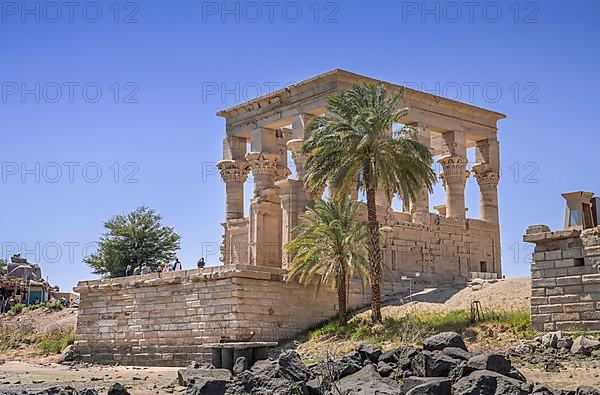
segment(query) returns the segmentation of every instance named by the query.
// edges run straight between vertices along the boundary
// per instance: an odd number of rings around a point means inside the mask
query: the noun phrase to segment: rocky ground
[[[409,345],[385,352],[371,345],[361,345],[356,350],[337,358],[331,358],[314,364],[306,365],[295,350],[286,350],[277,355],[248,367],[244,356],[237,359],[233,372],[195,364],[178,372],[177,382],[150,389],[148,393],[182,393],[198,395],[287,395],[291,394],[314,395],[358,395],[363,394],[392,395],[531,395],[600,395],[600,390],[578,383],[575,390],[554,388],[529,379],[514,366],[506,355],[495,353],[476,354],[469,351],[461,336],[453,332],[444,332],[425,339],[421,348]],[[591,356],[593,352],[600,349],[600,341],[582,337],[572,341],[569,353],[583,356]],[[94,395],[100,393],[97,388],[80,389],[62,386],[39,392],[33,391],[21,393],[80,395]],[[546,344],[545,349],[566,349],[561,342],[570,342],[560,334],[553,334],[542,339],[536,339],[535,343]],[[124,395],[135,392],[116,382],[106,389],[107,395]],[[146,374],[143,370],[135,373],[142,381]],[[524,350],[529,344],[519,345]]]
[[[459,340],[453,334],[446,347],[428,345],[426,340],[421,348],[392,341],[384,343],[382,351],[354,340],[331,337],[324,339],[300,339],[272,356],[271,360],[259,362],[248,369],[243,360],[238,362],[233,375],[227,371],[196,365],[178,372],[178,368],[149,368],[93,365],[72,363],[65,365],[56,364],[60,355],[44,355],[32,344],[20,344],[0,354],[0,394],[30,393],[51,394],[155,394],[174,393],[239,395],[244,394],[336,394],[489,394],[512,394],[579,395],[600,394],[584,386],[600,387],[600,340],[596,337],[579,338],[558,332],[534,338],[514,337],[510,332],[485,326],[487,342],[471,335]],[[409,299],[389,301],[383,311],[384,317],[402,317],[413,313],[425,311],[440,313],[468,308],[473,300],[479,300],[485,309],[528,309],[530,296],[529,279],[512,279],[493,282],[472,283],[468,288],[450,287],[422,290]],[[76,310],[67,309],[57,312],[34,311],[14,317],[0,316],[0,330],[32,331],[39,335],[58,327],[73,328],[76,322]]]

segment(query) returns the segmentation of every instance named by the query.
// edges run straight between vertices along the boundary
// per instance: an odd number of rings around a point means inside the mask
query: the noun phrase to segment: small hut
[[[6,273],[0,275],[0,313],[7,312],[8,309],[18,303],[29,305],[47,301],[49,297],[51,288],[47,281],[43,279],[40,266],[34,263],[29,262],[20,254],[16,254],[11,257],[11,261],[7,265]]]

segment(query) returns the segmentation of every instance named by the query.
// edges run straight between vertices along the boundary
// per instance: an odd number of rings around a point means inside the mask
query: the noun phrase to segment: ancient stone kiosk
[[[203,344],[221,341],[276,341],[291,337],[336,314],[336,294],[324,289],[315,299],[314,289],[286,281],[286,273],[291,263],[282,246],[293,238],[300,216],[312,202],[303,187],[304,157],[301,150],[307,124],[311,118],[326,112],[326,97],[358,83],[383,83],[391,93],[402,87],[340,70],[335,70],[217,113],[226,119],[226,131],[223,143],[223,160],[218,163],[226,190],[226,208],[222,249],[223,266],[123,278],[80,282],[76,289],[81,295],[75,350],[83,360],[146,365],[183,365],[189,361],[211,358]],[[437,208],[439,214],[430,212],[429,194],[424,190],[419,201],[397,212],[381,190],[377,197],[379,220],[387,232],[383,248],[385,268],[384,296],[406,290],[409,285],[407,278],[419,284],[444,284],[465,282],[472,277],[496,278],[502,275],[498,217],[499,145],[497,137],[497,121],[505,117],[501,114],[415,90],[406,89],[401,105],[410,109],[403,123],[415,126],[414,138],[430,148],[442,170],[441,177],[446,193],[446,204]],[[464,190],[470,172],[467,168],[467,150],[475,150],[476,164],[471,168],[480,191],[480,219],[466,218]],[[353,285],[348,306],[354,307],[367,304],[370,296],[367,291]],[[247,214],[244,209],[244,184],[252,174],[254,186]],[[288,168],[288,152],[294,162],[295,177]]]

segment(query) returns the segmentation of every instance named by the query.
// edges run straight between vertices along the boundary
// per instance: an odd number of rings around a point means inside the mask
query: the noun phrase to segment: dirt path
[[[497,311],[502,310],[515,310],[530,309],[531,280],[527,278],[512,278],[489,282],[484,282],[480,284],[472,284],[466,287],[462,286],[451,286],[435,288],[427,288],[414,294],[404,301],[394,300],[389,301],[382,311],[383,315],[392,316],[398,316],[405,312],[427,311],[445,312],[470,308],[472,302],[478,300],[484,310],[488,309]]]
[[[582,367],[564,366],[566,367],[559,372],[546,372],[540,369],[535,369],[523,367],[518,367],[519,370],[531,381],[543,383],[551,387],[556,388],[575,390],[578,386],[585,385],[600,388],[600,368],[594,367]]]
[[[110,367],[98,366],[72,367],[54,364],[40,364],[28,362],[7,362],[0,366],[0,393],[7,392],[19,392],[24,389],[31,391],[39,391],[57,385],[63,386],[68,385],[78,389],[93,388],[105,394],[107,390],[115,381],[126,386],[132,395],[141,395],[173,392],[176,387],[177,372],[178,368],[162,367]]]

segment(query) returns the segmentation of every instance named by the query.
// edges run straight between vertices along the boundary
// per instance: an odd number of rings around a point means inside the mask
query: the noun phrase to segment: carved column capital
[[[472,167],[472,171],[478,183],[480,190],[484,191],[491,190],[495,190],[499,182],[499,171],[496,167],[486,163],[480,163]]]
[[[279,159],[279,155],[270,153],[255,152],[251,152],[246,154],[246,159],[252,172],[254,176],[270,176],[275,177],[276,173],[276,166]]]
[[[442,157],[438,161],[442,167],[442,173],[440,173],[440,177],[443,182],[445,187],[449,184],[460,184],[465,185],[466,181],[470,174],[466,169],[467,159],[461,156],[456,156],[450,155]]]
[[[232,182],[243,183],[247,180],[249,168],[249,164],[247,162],[238,160],[222,160],[216,163],[218,168],[219,168],[221,176],[224,182]]]

